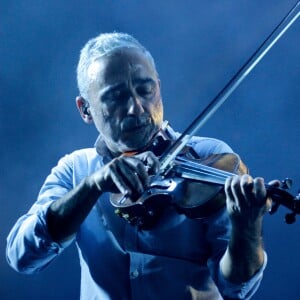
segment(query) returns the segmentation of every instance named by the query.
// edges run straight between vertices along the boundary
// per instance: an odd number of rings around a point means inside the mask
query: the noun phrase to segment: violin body
[[[150,178],[150,185],[138,199],[133,200],[125,195],[116,194],[112,194],[110,199],[112,204],[116,209],[116,214],[122,217],[132,224],[144,229],[151,227],[158,220],[166,206],[172,205],[178,212],[184,214],[190,218],[204,218],[216,212],[224,206],[226,201],[225,196],[223,191],[224,179],[219,179],[220,182],[216,182],[216,178],[213,175],[201,174],[203,167],[212,171],[219,170],[227,172],[232,172],[231,175],[236,174],[242,175],[248,172],[248,170],[237,155],[232,153],[212,155],[205,159],[200,159],[192,158],[189,152],[184,152],[180,158],[175,159],[174,163],[165,175],[155,175]],[[206,177],[201,180],[201,176]],[[184,157],[188,154],[189,158]]]

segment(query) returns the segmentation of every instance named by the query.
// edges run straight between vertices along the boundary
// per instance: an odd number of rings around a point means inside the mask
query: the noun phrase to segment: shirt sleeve
[[[37,200],[27,213],[18,219],[8,235],[7,240],[6,256],[8,262],[16,271],[29,274],[38,272],[42,270],[52,261],[67,247],[72,243],[73,239],[60,243],[54,242],[51,238],[48,231],[45,218],[47,210],[52,202],[60,198],[72,188],[72,162],[70,156],[65,156],[51,172],[42,187]]]
[[[251,299],[251,298],[257,290],[263,277],[263,272],[266,266],[267,262],[267,256],[265,252],[264,253],[264,264],[252,278],[246,282],[239,284],[234,284],[225,279],[219,267],[218,278],[218,285],[220,290],[222,290],[222,294],[227,298],[224,299]]]

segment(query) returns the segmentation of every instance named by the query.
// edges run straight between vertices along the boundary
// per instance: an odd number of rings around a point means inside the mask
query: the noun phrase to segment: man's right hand
[[[102,192],[110,192],[127,194],[131,196],[142,193],[149,182],[149,175],[154,174],[159,170],[159,162],[157,158],[153,153],[148,151],[143,153],[131,156],[123,155],[114,159],[109,163],[84,180],[77,186],[58,200],[53,202],[48,208],[46,220],[50,236],[56,241],[63,241],[72,237],[76,232],[96,202]]]
[[[149,175],[153,175],[157,173],[159,169],[159,160],[151,151],[147,151],[142,153],[130,156],[124,154],[114,159],[92,175],[90,176],[91,182],[95,184],[99,191],[106,192],[121,193],[125,195],[134,195],[141,194],[149,184]]]

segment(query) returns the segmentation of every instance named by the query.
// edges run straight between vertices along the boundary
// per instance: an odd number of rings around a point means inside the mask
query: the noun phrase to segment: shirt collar
[[[106,163],[113,159],[113,157],[111,153],[105,143],[103,138],[100,133],[95,143],[96,152],[103,158],[104,163]]]

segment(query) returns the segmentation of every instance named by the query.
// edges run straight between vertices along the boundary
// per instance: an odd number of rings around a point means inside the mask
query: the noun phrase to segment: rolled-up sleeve
[[[252,278],[246,282],[240,284],[236,284],[232,283],[225,279],[219,267],[217,282],[218,280],[218,286],[221,291],[222,289],[222,293],[226,298],[224,299],[251,299],[251,298],[257,290],[260,284],[263,277],[263,272],[266,266],[267,262],[267,256],[265,252],[264,253],[264,264]]]
[[[28,213],[19,218],[11,230],[7,238],[6,256],[8,262],[16,271],[29,274],[38,272],[45,268],[55,257],[71,244],[73,239],[71,239],[63,243],[54,242],[51,238],[47,229],[46,220],[46,214],[49,206],[56,200],[60,198],[72,188],[72,171],[70,159],[66,156],[65,158],[61,159],[56,167],[52,169],[51,173],[47,178],[39,194],[37,201],[31,208]]]

